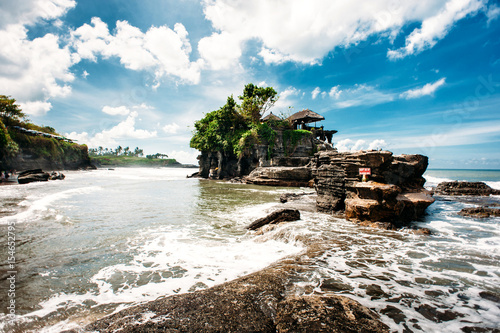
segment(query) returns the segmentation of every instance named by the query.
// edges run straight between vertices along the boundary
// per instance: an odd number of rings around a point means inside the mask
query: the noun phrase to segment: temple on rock
[[[289,120],[292,125],[294,129],[301,129],[311,131],[314,137],[322,141],[329,142],[327,143],[332,144],[332,140],[333,134],[338,132],[335,130],[325,130],[323,126],[317,126],[317,122],[324,120],[326,119],[323,116],[313,111],[308,109],[303,110],[295,113],[286,119]],[[276,120],[280,120],[280,118],[271,112],[271,113],[262,119],[262,121]],[[308,126],[312,123],[314,123],[314,126]]]

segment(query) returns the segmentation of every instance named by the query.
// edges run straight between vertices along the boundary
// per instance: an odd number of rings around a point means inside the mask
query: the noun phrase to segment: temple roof
[[[262,121],[273,120],[280,120],[281,118],[275,115],[271,112],[271,113],[262,119]]]
[[[310,123],[320,121],[325,119],[324,117],[317,113],[308,109],[305,109],[290,116],[288,119],[295,123]]]

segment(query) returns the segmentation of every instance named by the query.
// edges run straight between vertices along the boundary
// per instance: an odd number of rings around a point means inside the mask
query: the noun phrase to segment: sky
[[[34,123],[53,127],[60,133],[90,146],[143,148],[146,154],[165,153],[183,163],[196,163],[197,151],[189,147],[194,122],[225,104],[228,95],[240,96],[246,83],[273,87],[281,97],[271,111],[278,115],[287,115],[308,108],[324,116],[325,120],[317,124],[338,131],[333,140],[338,150],[386,149],[398,154],[421,154],[429,156],[429,168],[478,169],[500,169],[500,2],[493,0],[227,0],[18,0],[14,1],[0,0],[0,93],[14,97]]]

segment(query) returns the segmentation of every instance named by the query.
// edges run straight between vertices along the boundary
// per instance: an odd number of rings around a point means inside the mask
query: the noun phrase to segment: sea
[[[337,294],[349,297],[377,312],[392,332],[493,332],[500,329],[500,217],[481,219],[457,215],[462,208],[480,205],[500,205],[500,196],[481,198],[436,196],[436,202],[427,209],[427,215],[413,225],[431,229],[432,235],[420,235],[407,230],[389,231],[366,227],[323,213],[303,211],[299,221],[282,224],[264,234],[246,230],[248,224],[280,207],[280,194],[291,192],[312,192],[307,188],[269,187],[187,178],[194,169],[170,168],[117,168],[64,172],[67,179],[40,183],[0,186],[0,332],[56,332],[81,327],[104,316],[136,304],[153,300],[161,296],[192,292],[213,286],[259,270],[285,257],[300,255],[316,240],[332,245],[316,258],[311,259],[311,266],[297,282],[303,294]],[[483,181],[500,190],[500,170],[428,170],[425,174],[427,188],[432,188],[442,181],[453,180]]]

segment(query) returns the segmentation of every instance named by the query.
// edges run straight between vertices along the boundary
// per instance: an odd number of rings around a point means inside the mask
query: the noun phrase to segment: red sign
[[[362,175],[371,175],[371,168],[359,168],[359,174]]]

